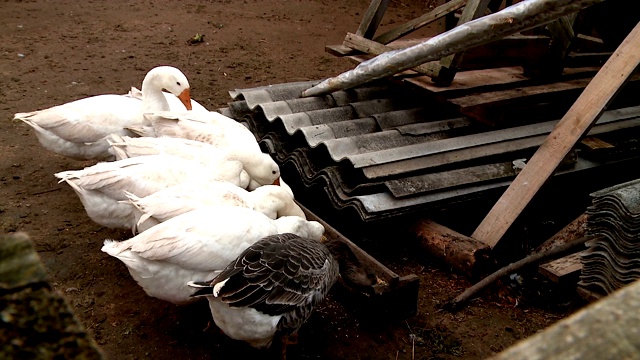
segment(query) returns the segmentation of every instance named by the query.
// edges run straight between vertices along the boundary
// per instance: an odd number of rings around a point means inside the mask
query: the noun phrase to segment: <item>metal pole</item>
[[[327,79],[316,85],[302,92],[302,97],[317,96],[357,86],[370,81],[393,75],[421,64],[431,61],[484,44],[515,33],[551,22],[561,17],[605,0],[525,0],[495,13],[470,21],[438,35],[424,42],[408,48],[387,52],[360,64],[355,68],[332,78]]]

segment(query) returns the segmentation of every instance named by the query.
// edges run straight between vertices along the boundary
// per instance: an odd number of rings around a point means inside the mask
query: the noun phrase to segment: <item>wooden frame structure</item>
[[[420,65],[398,74],[405,81],[427,90],[444,102],[458,107],[463,114],[488,124],[499,124],[494,109],[536,96],[557,96],[567,92],[583,91],[575,102],[566,112],[562,119],[471,235],[467,237],[429,220],[420,221],[413,231],[423,243],[459,271],[470,275],[477,274],[479,264],[487,265],[487,251],[493,249],[543,185],[556,170],[559,165],[593,125],[628,79],[638,77],[632,74],[640,62],[640,53],[634,44],[640,43],[640,29],[637,25],[613,54],[604,47],[602,40],[574,31],[579,18],[576,12],[546,25],[544,37],[537,31],[512,36],[431,62]],[[342,45],[327,45],[326,51],[337,56],[346,56],[354,62],[359,63],[388,51],[410,46],[421,40],[400,40],[404,35],[462,9],[457,25],[479,17],[489,11],[496,12],[502,5],[509,6],[512,2],[497,0],[451,0],[437,7],[430,12],[378,35],[374,34],[389,3],[384,0],[373,0],[356,32],[347,34]],[[517,67],[524,69],[522,75],[517,74]],[[583,48],[584,52],[571,52],[576,48]],[[444,244],[445,239],[458,239]]]

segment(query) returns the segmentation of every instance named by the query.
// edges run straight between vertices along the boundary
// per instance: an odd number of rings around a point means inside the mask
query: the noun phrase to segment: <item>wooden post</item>
[[[388,6],[388,0],[372,0],[368,8],[356,33],[357,34],[365,38],[369,39],[373,38],[377,29]]]
[[[430,12],[392,29],[374,38],[373,40],[381,44],[387,44],[441,18],[452,12],[453,12],[465,6],[466,0],[451,0],[437,7]]]
[[[441,85],[450,85],[454,78],[458,66],[462,60],[464,52],[460,52],[448,56],[441,59],[439,64],[435,64],[436,69],[434,69],[437,75],[432,78],[434,82]],[[466,5],[458,22],[457,26],[482,16],[484,12],[487,8],[490,0],[468,0]]]
[[[522,171],[515,179],[473,233],[472,237],[484,243],[493,248],[502,237],[538,191],[555,170],[566,155],[597,120],[605,108],[609,104],[640,62],[640,23],[632,31],[596,75],[573,105],[567,112],[527,164]]]

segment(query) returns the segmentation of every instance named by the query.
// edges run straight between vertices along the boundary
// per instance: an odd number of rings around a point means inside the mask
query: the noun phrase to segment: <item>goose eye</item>
[[[176,82],[177,85],[180,86],[181,86],[181,83],[180,82]]]
[[[274,175],[277,173],[274,169],[272,172],[273,176]]]

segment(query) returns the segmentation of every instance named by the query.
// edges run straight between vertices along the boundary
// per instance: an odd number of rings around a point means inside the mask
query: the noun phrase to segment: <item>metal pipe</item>
[[[317,96],[357,86],[370,81],[393,75],[421,64],[431,61],[487,43],[512,34],[548,23],[566,15],[600,2],[605,0],[525,0],[500,11],[465,23],[411,47],[387,52],[361,63],[355,68],[332,78],[327,79],[316,85],[302,92],[302,97]]]

